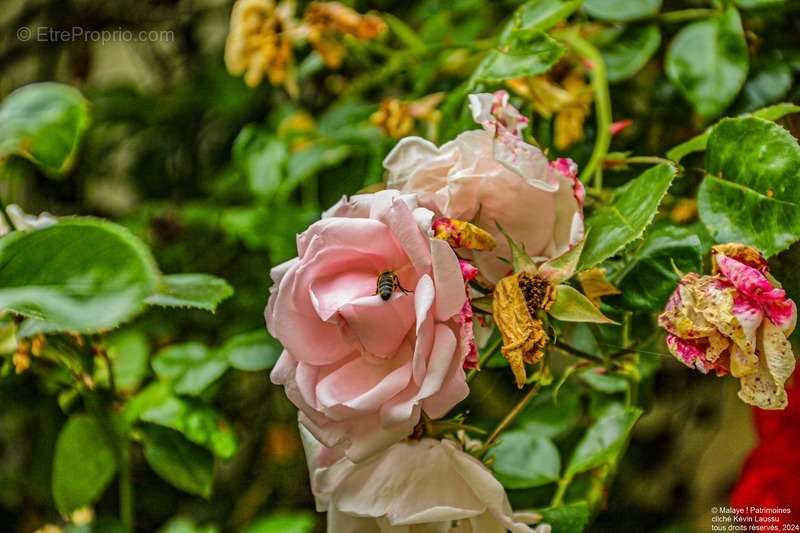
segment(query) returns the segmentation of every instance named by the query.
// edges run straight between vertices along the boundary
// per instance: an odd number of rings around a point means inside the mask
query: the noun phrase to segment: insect
[[[380,295],[381,299],[385,301],[390,299],[394,291],[398,289],[404,293],[411,292],[401,287],[399,279],[395,272],[391,270],[386,270],[379,273],[377,279],[376,294]]]

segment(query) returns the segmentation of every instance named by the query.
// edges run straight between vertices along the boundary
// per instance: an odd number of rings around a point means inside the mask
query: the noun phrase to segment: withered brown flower
[[[562,77],[557,76],[560,68],[540,76],[508,80],[507,85],[512,91],[529,101],[537,113],[546,119],[554,116],[554,145],[560,150],[564,150],[583,138],[583,124],[588,115],[593,96],[591,88],[587,85],[585,76],[580,68],[572,68]]]
[[[542,277],[523,270],[501,279],[494,288],[493,311],[493,318],[501,334],[503,341],[502,353],[509,363],[518,387],[522,389],[527,379],[525,363],[534,364],[541,360],[544,355],[544,348],[549,340],[539,315],[539,311],[546,311],[553,304],[555,292],[549,281]]]
[[[225,50],[225,62],[230,73],[234,75],[244,75],[244,81],[250,87],[257,87],[266,75],[273,86],[284,85],[290,94],[297,94],[297,83],[294,76],[293,59],[293,42],[292,31],[295,27],[293,16],[294,10],[294,2],[290,0],[283,0],[277,5],[274,0],[237,0],[231,13],[230,27]]]
[[[343,35],[349,35],[361,40],[373,39],[383,33],[386,29],[386,25],[380,17],[370,14],[362,15],[351,8],[338,2],[312,2],[305,11],[303,18],[308,31],[308,39],[328,67],[335,69],[340,67],[344,57],[345,49],[339,38]]]
[[[385,134],[393,138],[398,139],[405,137],[413,133],[418,120],[426,123],[431,126],[437,124],[441,118],[441,113],[436,108],[443,98],[444,93],[435,93],[413,101],[405,101],[394,98],[385,99],[381,102],[380,107],[370,118],[370,122],[383,130]]]

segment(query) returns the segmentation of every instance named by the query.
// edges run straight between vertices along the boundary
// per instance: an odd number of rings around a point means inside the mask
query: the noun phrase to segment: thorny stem
[[[611,104],[606,67],[600,52],[588,41],[581,36],[576,29],[570,29],[554,32],[553,36],[567,44],[579,55],[591,63],[591,82],[594,94],[597,129],[594,147],[590,159],[580,174],[580,178],[585,184],[593,175],[594,179],[594,190],[599,193],[602,189],[602,164],[608,152],[611,141],[611,134],[610,127],[612,120]]]
[[[486,441],[484,446],[486,450],[508,426],[513,422],[516,417],[538,393],[541,387],[541,383],[535,383],[528,391],[522,399],[512,408],[495,428]]]

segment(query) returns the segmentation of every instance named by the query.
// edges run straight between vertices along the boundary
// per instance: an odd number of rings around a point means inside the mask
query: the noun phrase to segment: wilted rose
[[[706,276],[690,273],[683,278],[658,321],[668,331],[667,344],[672,354],[682,362],[705,373],[713,371],[718,375],[730,374],[740,379],[741,387],[739,395],[744,402],[766,409],[783,409],[788,404],[784,384],[794,370],[795,360],[787,337],[794,327],[796,320],[796,305],[769,275],[766,261],[755,249],[741,245],[721,245],[713,248],[714,275]]]

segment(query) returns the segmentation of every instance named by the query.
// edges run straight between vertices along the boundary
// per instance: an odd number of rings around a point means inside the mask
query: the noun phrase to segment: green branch
[[[581,37],[577,29],[573,28],[553,33],[553,36],[566,44],[591,64],[591,84],[594,92],[595,110],[597,129],[594,147],[590,159],[580,174],[580,179],[585,183],[594,178],[594,188],[596,192],[602,191],[602,167],[611,143],[611,133],[610,128],[612,120],[611,104],[606,67],[601,54],[589,41]]]

